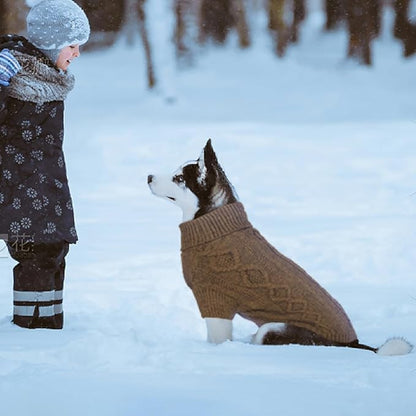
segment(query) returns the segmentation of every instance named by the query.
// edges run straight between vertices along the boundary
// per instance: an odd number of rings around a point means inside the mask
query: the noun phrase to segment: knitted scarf
[[[270,322],[284,322],[314,332],[325,339],[335,343],[350,343],[358,339],[347,315],[340,304],[310,276],[295,263],[280,253],[266,241],[248,220],[242,204],[238,202],[217,209],[196,219],[181,224],[182,260],[183,271],[186,282],[193,292],[198,304],[202,317],[211,317],[231,319],[238,314],[260,325]]]
[[[22,67],[22,69],[17,75],[13,77],[8,88],[8,95],[22,101],[26,101],[33,102],[37,104],[42,104],[46,102],[57,101],[64,101],[71,90],[73,89],[75,81],[73,75],[56,69],[48,65],[38,58],[34,56],[14,50],[12,52]]]

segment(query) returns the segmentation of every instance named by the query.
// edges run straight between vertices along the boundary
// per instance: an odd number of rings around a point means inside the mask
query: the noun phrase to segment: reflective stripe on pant
[[[14,314],[23,317],[31,317],[35,316],[36,308],[38,308],[38,317],[51,317],[63,313],[63,309],[62,304],[57,305],[45,306],[36,305],[28,306],[20,306],[14,305]]]
[[[47,302],[62,301],[63,297],[63,290],[55,290],[40,292],[24,291],[20,291],[14,290],[14,302]]]
[[[13,320],[15,324],[29,328],[47,328],[60,329],[63,325],[63,291],[65,264],[65,259],[69,246],[67,242],[48,244],[34,244],[30,252],[22,252],[8,243],[8,248],[12,257],[19,262],[14,269],[14,315]]]
[[[35,308],[38,307],[38,317],[49,317],[63,313],[62,301],[63,301],[63,290],[39,292],[23,291],[18,291],[14,290],[14,315],[30,317],[35,315]]]

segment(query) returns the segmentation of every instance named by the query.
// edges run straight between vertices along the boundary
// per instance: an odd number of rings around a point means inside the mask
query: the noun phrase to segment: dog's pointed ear
[[[211,139],[209,139],[201,153],[201,154],[198,160],[198,167],[200,172],[199,183],[203,184],[206,186],[213,181],[215,181],[218,164],[217,158],[211,143]]]
[[[218,161],[214,150],[212,144],[211,139],[209,139],[206,144],[203,150],[199,159],[200,167],[201,171],[204,167],[208,170],[209,170],[217,166],[218,166]]]

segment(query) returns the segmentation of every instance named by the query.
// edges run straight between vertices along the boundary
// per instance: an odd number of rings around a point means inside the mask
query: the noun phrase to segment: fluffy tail
[[[403,338],[390,338],[381,346],[377,349],[376,354],[383,356],[390,356],[405,355],[410,353],[413,349],[413,345]]]
[[[383,356],[396,356],[409,354],[413,349],[413,345],[403,338],[395,337],[397,338],[391,338],[386,341],[381,347],[375,348],[365,345],[366,344],[354,343],[350,344],[349,347],[354,348],[363,349],[372,351],[377,354]]]

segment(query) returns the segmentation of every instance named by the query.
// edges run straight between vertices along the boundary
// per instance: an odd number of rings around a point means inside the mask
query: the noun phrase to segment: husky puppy
[[[182,248],[182,263],[185,280],[193,292],[202,316],[206,321],[208,342],[219,343],[232,339],[232,320],[236,313],[256,323],[260,328],[251,340],[254,344],[289,344],[341,346],[369,350],[382,355],[400,355],[409,353],[413,346],[402,338],[391,338],[378,349],[360,343],[348,317],[340,304],[301,268],[270,245],[250,223],[234,189],[217,160],[211,141],[209,139],[198,160],[185,163],[170,176],[148,175],[148,184],[152,193],[170,201],[182,209],[184,221],[180,224]]]

